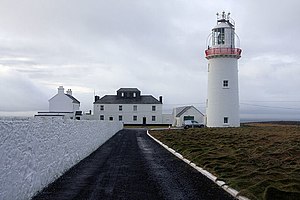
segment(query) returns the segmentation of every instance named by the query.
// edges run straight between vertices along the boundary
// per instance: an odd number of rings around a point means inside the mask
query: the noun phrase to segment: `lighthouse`
[[[240,127],[239,106],[238,70],[238,60],[241,56],[241,49],[236,47],[236,43],[239,42],[235,30],[235,21],[230,17],[230,13],[223,12],[220,16],[217,12],[217,25],[213,28],[208,40],[208,47],[205,51],[205,56],[208,61],[208,86],[206,108],[206,127]]]

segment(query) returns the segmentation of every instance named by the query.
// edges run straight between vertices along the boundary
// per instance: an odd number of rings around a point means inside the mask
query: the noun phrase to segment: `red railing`
[[[206,57],[208,57],[216,55],[233,55],[240,56],[242,51],[241,49],[237,48],[211,48],[206,50],[205,49],[205,53]]]

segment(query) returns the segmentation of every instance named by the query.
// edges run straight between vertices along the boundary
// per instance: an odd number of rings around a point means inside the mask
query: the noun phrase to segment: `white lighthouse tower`
[[[241,49],[236,47],[236,42],[235,25],[234,21],[230,17],[230,13],[226,14],[224,11],[221,15],[217,14],[217,25],[212,30],[209,40],[208,49],[205,51],[206,59],[208,59],[208,86],[206,114],[206,123],[207,127],[240,127],[239,106],[238,72],[238,60],[241,56]]]

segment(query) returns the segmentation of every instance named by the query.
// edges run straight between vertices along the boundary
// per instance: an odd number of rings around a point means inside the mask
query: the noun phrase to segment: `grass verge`
[[[264,199],[290,199],[288,200],[300,199],[300,126],[284,125],[278,126],[255,124],[249,125],[238,128],[205,128],[199,129],[177,130],[150,131],[150,134],[159,140],[183,155],[186,158],[215,175],[221,180],[226,182],[230,186],[239,191],[241,195],[245,196],[251,199],[256,199],[260,200]]]

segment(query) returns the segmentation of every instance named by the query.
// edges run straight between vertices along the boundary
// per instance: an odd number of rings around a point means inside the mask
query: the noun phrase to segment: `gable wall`
[[[199,122],[200,123],[204,123],[204,115],[200,113],[200,112],[193,107],[192,107],[185,112],[179,117],[177,117],[175,116],[179,113],[173,113],[175,114],[174,117],[173,126],[182,126],[182,124],[184,121],[184,116],[194,116],[194,120]]]
[[[74,104],[72,99],[71,99],[67,96],[64,94],[58,94],[49,100],[49,111],[52,112],[73,112],[77,110],[79,110],[79,104]]]

